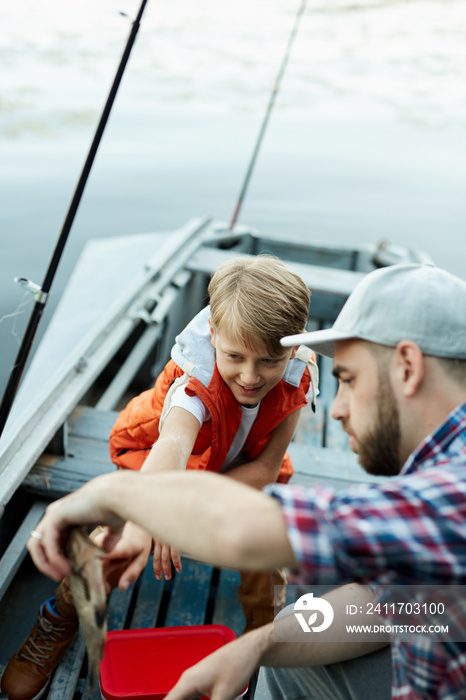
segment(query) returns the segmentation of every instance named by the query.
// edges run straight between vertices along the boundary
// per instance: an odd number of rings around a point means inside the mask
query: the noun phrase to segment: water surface
[[[463,0],[395,2],[370,0],[357,2],[309,0],[240,220],[259,228],[353,245],[381,239],[426,250],[438,264],[465,278],[465,260],[466,6]],[[229,221],[299,3],[291,0],[149,0],[139,35],[65,251],[40,330],[40,336],[87,238],[174,229],[191,217],[206,214]],[[14,275],[42,282],[130,28],[121,11],[134,18],[139,4],[133,0],[63,0],[23,1],[0,6],[0,233],[2,243],[0,265],[0,346],[1,350],[0,389],[5,384],[34,299],[12,283]]]

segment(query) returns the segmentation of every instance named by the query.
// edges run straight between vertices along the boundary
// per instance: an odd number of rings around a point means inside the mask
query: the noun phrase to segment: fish
[[[106,553],[99,547],[78,527],[74,527],[70,531],[64,550],[72,572],[70,578],[72,594],[83,634],[88,659],[89,683],[91,689],[95,689],[98,683],[100,664],[103,658],[107,628],[107,597],[105,587],[102,556]]]

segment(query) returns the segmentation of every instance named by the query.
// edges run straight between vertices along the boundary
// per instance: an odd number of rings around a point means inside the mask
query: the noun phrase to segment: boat
[[[381,242],[355,248],[314,241],[315,232],[307,231],[296,237],[271,235],[241,224],[231,225],[200,216],[187,222],[178,229],[91,240],[86,245],[24,379],[0,442],[0,672],[29,631],[41,602],[54,591],[56,585],[34,570],[24,544],[50,501],[74,490],[94,476],[113,470],[108,451],[108,435],[119,411],[131,397],[150,387],[168,359],[176,335],[207,302],[207,286],[212,272],[228,258],[268,253],[278,257],[304,280],[311,291],[309,330],[330,326],[356,284],[371,270],[394,263],[428,261],[426,254]],[[138,628],[223,623],[240,635],[244,622],[237,598],[238,573],[184,558],[183,571],[168,582],[155,580],[150,563],[137,582],[127,592],[113,591],[109,603],[109,629]],[[319,357],[320,387],[316,413],[304,408],[289,451],[295,468],[293,482],[310,484],[326,481],[340,489],[356,481],[373,481],[381,478],[367,475],[358,465],[340,425],[328,417],[336,386],[330,359]],[[49,700],[93,700],[101,697],[99,690],[89,689],[84,644],[79,634],[56,671],[44,699]]]
[[[200,217],[191,219],[173,231],[159,231],[90,240],[83,251],[16,396],[0,441],[0,672],[28,634],[43,600],[54,594],[56,584],[36,571],[26,551],[26,541],[50,502],[80,487],[93,477],[113,470],[108,448],[108,436],[119,412],[133,396],[150,387],[168,360],[176,336],[207,301],[207,288],[211,275],[220,264],[233,257],[274,254],[303,279],[312,293],[308,330],[331,326],[353,288],[371,270],[395,263],[429,261],[427,254],[381,241],[358,247],[319,242],[315,231],[306,230],[292,237],[286,232],[270,234],[236,222],[304,7],[300,6],[231,223]],[[217,624],[226,626],[239,636],[245,624],[238,598],[239,573],[182,556],[183,569],[169,581],[155,579],[150,560],[136,583],[124,592],[115,589],[108,599],[108,630],[162,628]],[[325,482],[341,489],[355,482],[371,482],[383,478],[367,475],[359,466],[341,426],[330,419],[329,410],[337,387],[329,358],[319,357],[320,389],[315,414],[309,406],[303,409],[289,450],[295,471],[291,482],[309,484]],[[102,697],[100,688],[90,687],[84,640],[80,631],[60,663],[42,697],[46,700],[96,700]],[[146,0],[142,1],[58,241],[66,240],[138,29]],[[24,279],[25,287],[46,298],[61,246],[57,245],[42,289]],[[253,698],[254,682],[252,678],[247,697]]]

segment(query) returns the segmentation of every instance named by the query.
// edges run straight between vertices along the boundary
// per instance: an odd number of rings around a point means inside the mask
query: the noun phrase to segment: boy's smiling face
[[[223,380],[239,403],[251,407],[259,403],[273,387],[277,385],[285,372],[288,361],[296,355],[296,348],[284,349],[282,354],[271,357],[263,345],[251,350],[235,339],[231,338],[226,333],[214,330],[210,318],[211,342],[216,351],[216,361],[219,372]]]

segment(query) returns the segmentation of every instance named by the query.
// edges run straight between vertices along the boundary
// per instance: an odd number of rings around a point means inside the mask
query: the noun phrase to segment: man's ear
[[[215,331],[211,317],[209,317],[208,320],[211,337],[211,344],[214,348],[216,347],[215,342]]]
[[[414,341],[408,340],[401,340],[395,349],[394,360],[395,373],[403,394],[408,398],[413,396],[418,390],[423,381],[425,368],[423,354],[420,348]]]
[[[296,347],[293,347],[289,360],[294,359],[295,355],[296,356],[299,346],[294,346]]]

